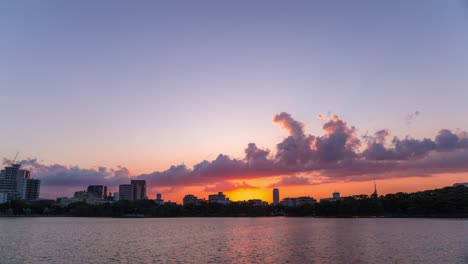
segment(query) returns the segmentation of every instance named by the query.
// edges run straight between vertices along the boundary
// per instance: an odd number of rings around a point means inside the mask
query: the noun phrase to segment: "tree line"
[[[124,200],[113,203],[105,203],[97,205],[88,204],[84,202],[76,202],[63,207],[53,201],[43,200],[29,202],[18,200],[0,204],[0,216],[68,216],[91,217],[247,217],[276,216],[280,215],[296,217],[305,216],[328,217],[468,217],[468,188],[463,186],[457,186],[411,193],[401,193],[389,194],[374,198],[367,195],[357,195],[346,197],[338,201],[325,201],[293,207],[277,206],[270,205],[258,206],[248,202],[235,202],[225,205],[213,203],[206,203],[198,205],[187,205],[167,204],[159,205],[152,200],[128,201]]]

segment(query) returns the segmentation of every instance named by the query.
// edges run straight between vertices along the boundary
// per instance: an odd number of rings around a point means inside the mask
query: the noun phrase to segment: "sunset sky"
[[[368,1],[183,1],[0,1],[0,155],[5,165],[19,152],[19,161],[33,172],[33,177],[42,179],[41,197],[69,196],[91,184],[107,184],[115,191],[131,177],[148,180],[150,199],[159,191],[164,199],[180,202],[186,193],[202,196],[224,190],[232,200],[258,198],[270,201],[272,188],[279,187],[281,197],[309,195],[317,199],[330,196],[334,190],[348,195],[372,192],[375,178],[380,193],[403,191],[407,192],[441,187],[468,180],[468,95],[468,5],[466,1]]]

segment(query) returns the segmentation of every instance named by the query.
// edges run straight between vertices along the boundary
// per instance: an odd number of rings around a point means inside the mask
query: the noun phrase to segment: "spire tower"
[[[372,195],[370,196],[373,198],[378,198],[377,187],[376,186],[376,182],[374,178],[374,191]]]

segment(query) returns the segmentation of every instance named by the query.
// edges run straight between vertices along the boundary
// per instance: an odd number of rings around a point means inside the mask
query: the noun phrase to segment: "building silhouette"
[[[87,192],[92,193],[96,198],[101,199],[107,199],[108,195],[107,190],[108,190],[107,186],[101,185],[89,185],[87,188]]]
[[[468,187],[468,182],[463,182],[465,183],[456,183],[451,186],[453,187],[457,187],[461,186]]]
[[[273,189],[273,205],[277,205],[281,203],[280,202],[279,189],[275,189],[277,188]]]
[[[164,200],[162,199],[162,195],[159,193],[157,193],[156,196],[155,203],[160,205],[164,204]]]
[[[30,201],[39,199],[40,185],[41,181],[38,179],[32,179],[30,178],[25,180],[27,181],[26,186],[24,197],[24,200]]]
[[[343,200],[343,198],[341,197],[339,192],[333,192],[332,197],[330,198],[324,198],[320,199],[320,203],[321,202],[325,201],[332,202]]]
[[[125,184],[119,185],[119,200],[140,200],[147,199],[146,192],[146,181],[144,180],[131,180],[131,184]]]
[[[30,178],[30,171],[21,169],[21,164],[14,164],[6,167],[0,171],[0,202],[6,202],[14,200],[35,200],[39,198],[40,186],[40,180]]]
[[[260,199],[251,199],[247,201],[250,205],[255,206],[268,206],[268,202],[263,201]]]
[[[189,194],[188,194],[184,196],[183,201],[183,205],[197,204],[198,199],[195,195]]]
[[[140,200],[147,199],[146,192],[146,181],[144,180],[131,180],[131,185],[135,186],[135,190],[133,200]]]
[[[191,194],[188,194],[184,196],[183,201],[183,205],[200,205],[206,203],[206,201],[205,199],[201,199],[196,196]]]
[[[0,204],[6,203],[8,201],[8,197],[7,193],[4,192],[0,192]]]
[[[230,202],[229,198],[226,197],[223,193],[224,192],[218,192],[218,194],[209,195],[209,199],[208,199],[210,203],[214,203],[225,204],[231,203]]]
[[[301,196],[303,197],[291,198],[285,198],[281,201],[281,205],[289,207],[299,206],[308,204],[312,204],[316,203],[316,200],[314,198],[307,196]]]
[[[372,195],[370,196],[373,198],[378,198],[378,196],[376,184],[375,179],[374,182],[374,191]]]
[[[69,198],[70,197],[60,197],[56,200],[59,206],[67,206],[72,203],[79,202],[84,202],[84,203],[96,205],[110,202],[111,201],[98,197],[96,197],[93,192],[92,192],[85,190],[82,191],[79,191],[75,192],[73,197]]]
[[[134,196],[134,185],[128,184],[123,184],[119,185],[119,193],[118,198],[119,196],[119,200],[133,200]]]

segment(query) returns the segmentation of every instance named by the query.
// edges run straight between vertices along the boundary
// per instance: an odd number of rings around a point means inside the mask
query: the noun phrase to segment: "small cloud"
[[[410,127],[414,121],[416,117],[420,115],[420,112],[418,111],[416,111],[412,113],[405,116],[405,123],[407,127]]]
[[[258,189],[258,187],[250,185],[244,181],[241,183],[233,183],[225,181],[223,182],[217,183],[213,185],[206,186],[205,189],[206,192],[220,192],[220,191],[224,192],[231,191],[239,189]]]

